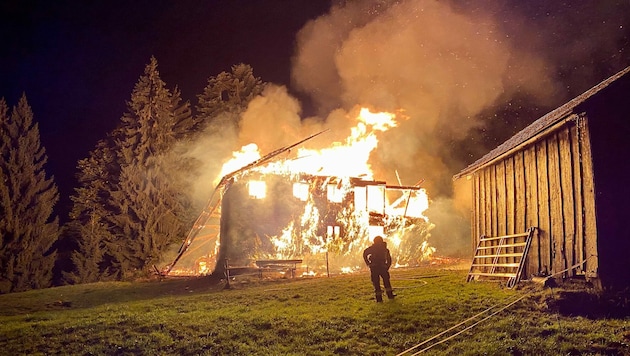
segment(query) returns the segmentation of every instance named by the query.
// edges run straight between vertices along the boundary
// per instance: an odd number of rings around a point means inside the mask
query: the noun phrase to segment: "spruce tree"
[[[59,198],[58,190],[54,182],[54,177],[47,178],[44,168],[47,161],[45,150],[41,145],[38,126],[34,121],[32,110],[24,94],[9,116],[6,100],[0,99],[0,133],[1,137],[0,164],[0,235],[2,239],[0,243],[0,292],[10,292],[49,287],[52,282],[52,276],[56,255],[52,245],[59,239],[60,231],[57,217],[52,217],[53,209]]]
[[[90,159],[81,161],[79,166],[81,188],[75,190],[72,233],[77,237],[80,248],[73,257],[76,271],[68,276],[68,281],[75,282],[113,277],[123,279],[145,276],[153,271],[153,265],[161,261],[168,247],[181,241],[193,217],[190,210],[189,196],[185,192],[183,175],[188,161],[174,154],[177,143],[188,138],[198,125],[193,119],[188,101],[183,103],[178,89],[169,90],[159,76],[156,59],[152,57],[142,76],[135,85],[120,124],[101,145],[101,149],[93,151]]]
[[[77,177],[79,185],[71,199],[73,203],[69,221],[66,225],[66,234],[76,243],[76,250],[72,252],[71,259],[74,266],[73,271],[63,273],[65,281],[71,283],[86,283],[109,280],[114,277],[113,269],[111,265],[112,257],[107,251],[106,241],[113,239],[105,217],[109,214],[104,203],[110,199],[110,193],[113,188],[112,173],[118,171],[115,159],[115,153],[108,145],[108,140],[101,140],[87,158],[78,161],[78,172]]]
[[[202,122],[210,126],[212,130],[238,129],[241,115],[246,109],[251,100],[262,93],[264,85],[261,79],[254,76],[252,67],[245,64],[232,65],[231,72],[223,72],[215,77],[210,77],[206,86],[202,94],[198,95],[198,99],[197,112],[199,117],[198,121]]]
[[[118,258],[125,273],[122,277],[131,277],[152,271],[153,265],[161,260],[167,248],[184,236],[191,217],[188,201],[178,185],[181,159],[169,154],[174,147],[178,139],[191,131],[193,124],[188,103],[182,103],[178,90],[174,95],[160,78],[155,57],[150,62],[133,90],[127,111],[122,118],[123,123],[117,143],[120,148],[118,152],[121,171],[116,189],[112,194],[111,206],[113,207],[111,218],[113,230],[117,236]]]

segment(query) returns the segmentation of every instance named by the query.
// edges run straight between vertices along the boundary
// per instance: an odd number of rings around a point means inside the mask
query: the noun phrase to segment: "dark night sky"
[[[47,171],[54,175],[61,194],[59,213],[64,220],[74,182],[76,162],[87,156],[98,140],[117,125],[134,86],[152,55],[157,58],[161,77],[171,89],[177,85],[192,106],[210,78],[238,63],[248,63],[263,81],[290,86],[291,57],[295,52],[295,35],[308,21],[328,12],[332,2],[344,3],[340,0],[217,0],[49,1],[5,0],[0,3],[0,97],[4,97],[11,108],[25,92],[40,128],[41,140],[48,153]],[[538,53],[553,67],[553,80],[567,91],[528,118],[529,122],[500,122],[490,126],[482,140],[492,139],[497,144],[515,132],[505,132],[506,127],[517,130],[552,109],[630,64],[630,3],[626,0],[551,2],[547,0],[498,0],[482,4],[475,1],[452,1],[460,11],[472,14],[491,3],[504,32],[518,45]],[[509,108],[503,111],[519,119]],[[379,0],[373,0],[374,7],[378,7]]]
[[[73,192],[76,162],[87,155],[97,142],[118,123],[134,86],[152,55],[157,58],[161,77],[169,87],[179,86],[185,99],[196,105],[196,95],[201,93],[209,77],[231,69],[232,64],[249,63],[254,69],[254,74],[267,82],[288,84],[290,76],[290,62],[296,32],[309,20],[329,10],[329,1],[301,0],[246,1],[241,0],[217,1],[32,1],[10,0],[0,3],[0,97],[4,97],[11,108],[25,92],[40,128],[41,139],[49,158],[46,168],[53,175],[62,195],[61,204],[69,204],[67,196]]]

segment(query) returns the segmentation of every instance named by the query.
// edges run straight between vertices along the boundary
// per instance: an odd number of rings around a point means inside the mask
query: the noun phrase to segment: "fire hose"
[[[472,328],[502,311],[515,304],[526,297],[526,294],[500,308],[484,318],[441,340],[437,341],[422,349],[410,355],[417,355],[451,339]],[[500,304],[496,304],[483,311],[465,320],[442,332],[410,348],[396,355],[397,356],[404,355],[458,328],[466,324],[467,323],[475,320],[497,307]]]

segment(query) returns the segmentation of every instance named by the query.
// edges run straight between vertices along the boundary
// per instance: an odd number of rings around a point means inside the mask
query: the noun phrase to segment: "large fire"
[[[257,232],[250,228],[246,229],[254,242],[241,242],[238,247],[247,250],[243,263],[252,264],[255,259],[276,260],[300,259],[309,266],[309,274],[325,266],[327,270],[332,268],[345,273],[362,267],[362,252],[377,234],[385,237],[397,266],[416,264],[429,258],[434,251],[427,241],[431,225],[423,213],[428,208],[429,200],[425,190],[417,186],[388,186],[385,182],[373,181],[374,175],[369,162],[370,154],[378,145],[378,133],[397,127],[396,115],[384,112],[374,113],[363,107],[356,119],[357,122],[344,142],[337,142],[321,150],[298,148],[295,158],[271,161],[247,170],[246,174],[235,175],[230,185],[243,185],[246,189],[250,199],[262,201],[272,198],[279,193],[269,192],[272,177],[280,177],[291,184],[288,192],[296,203],[291,204],[290,218],[280,219],[286,225],[278,226],[277,233]],[[257,145],[251,143],[233,153],[233,157],[223,165],[220,178],[262,159]],[[205,273],[219,250],[220,243],[218,237],[212,249],[198,262],[197,273]],[[204,262],[204,271],[198,266]]]

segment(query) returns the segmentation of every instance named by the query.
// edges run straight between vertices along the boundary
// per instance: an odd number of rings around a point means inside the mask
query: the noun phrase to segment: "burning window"
[[[367,198],[366,196],[367,201],[368,211],[373,212],[379,214],[385,214],[385,186],[377,185],[368,185],[367,188]]]
[[[309,192],[309,185],[305,183],[297,182],[293,184],[293,196],[297,198],[302,201],[306,201],[308,200]]]
[[[327,238],[332,239],[338,239],[340,236],[340,230],[341,232],[340,226],[327,226]]]
[[[328,184],[327,187],[327,197],[328,201],[335,203],[340,203],[342,202],[345,195],[345,191],[340,188],[337,184]]]
[[[262,199],[266,197],[266,183],[263,181],[253,180],[248,182],[249,195],[254,198],[258,199]]]
[[[357,186],[355,187],[354,188],[354,199],[355,207],[356,211],[366,211],[368,210],[367,199],[367,192],[366,187],[362,186]]]

